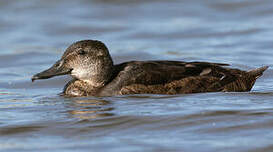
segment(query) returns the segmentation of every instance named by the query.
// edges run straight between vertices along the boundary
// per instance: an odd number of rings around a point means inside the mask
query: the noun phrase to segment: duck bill
[[[46,79],[56,76],[70,74],[72,70],[72,69],[67,68],[62,65],[60,61],[56,62],[53,66],[46,70],[36,74],[32,76],[31,80],[32,80],[33,83],[35,80],[42,79]]]

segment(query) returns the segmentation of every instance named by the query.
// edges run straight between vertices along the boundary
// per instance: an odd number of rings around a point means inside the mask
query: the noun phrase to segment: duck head
[[[83,40],[74,43],[67,48],[60,60],[57,61],[53,66],[46,70],[34,75],[31,80],[33,81],[40,79],[47,79],[55,76],[68,74],[75,78],[80,80],[87,81],[96,85],[101,85],[105,83],[110,79],[113,67],[113,62],[106,46],[102,42],[95,40]]]

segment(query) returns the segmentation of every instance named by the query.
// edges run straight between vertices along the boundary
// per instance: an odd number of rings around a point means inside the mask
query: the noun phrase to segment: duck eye
[[[87,52],[83,50],[80,50],[79,53],[80,55],[84,55],[88,53]]]

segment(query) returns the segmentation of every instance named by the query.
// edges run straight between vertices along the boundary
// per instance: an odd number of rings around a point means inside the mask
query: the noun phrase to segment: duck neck
[[[113,62],[112,59],[110,60],[106,60],[109,62],[102,62],[102,63],[97,65],[93,72],[92,76],[88,79],[87,79],[82,80],[88,84],[88,85],[93,87],[100,88],[106,85],[110,80],[111,79],[114,68]]]

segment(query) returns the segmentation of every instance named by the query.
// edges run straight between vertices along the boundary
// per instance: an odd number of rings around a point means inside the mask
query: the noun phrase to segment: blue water
[[[192,152],[197,151],[208,152],[217,151],[273,151],[273,131],[273,81],[271,68],[257,81],[252,91],[247,93],[209,93],[167,96],[163,95],[136,95],[96,98],[92,97],[76,98],[65,98],[58,95],[65,84],[70,78],[66,76],[31,83],[30,76],[51,66],[71,43],[84,39],[97,39],[103,41],[108,47],[116,63],[132,60],[152,60],[156,59],[167,60],[203,61],[228,63],[237,68],[247,70],[265,65],[273,66],[273,3],[269,0],[211,0],[207,1],[199,0],[148,1],[140,0],[127,1],[123,0],[80,0],[76,1],[68,0],[51,1],[33,0],[23,1],[19,0],[5,1],[1,0],[0,5],[0,78],[0,151],[7,152],[28,151],[47,151],[55,152],[70,151],[110,151],[114,152],[141,151],[188,151]]]

